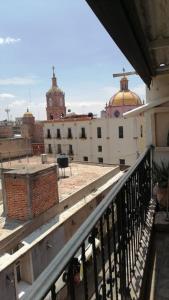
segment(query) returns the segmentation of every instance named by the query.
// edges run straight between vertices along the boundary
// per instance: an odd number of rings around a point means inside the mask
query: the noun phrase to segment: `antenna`
[[[7,114],[7,120],[9,123],[9,115],[10,109],[8,108],[6,108],[5,111]]]
[[[29,87],[28,91],[28,95],[29,99],[28,99],[30,111],[31,109],[31,89]]]

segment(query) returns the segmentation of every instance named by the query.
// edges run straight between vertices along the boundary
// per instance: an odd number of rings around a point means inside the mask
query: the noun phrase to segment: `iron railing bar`
[[[93,265],[94,277],[95,293],[96,300],[99,300],[99,292],[98,287],[99,289],[98,282],[98,272],[97,261],[96,252],[95,237],[95,227],[92,232],[92,241],[93,257]]]
[[[105,247],[104,243],[103,230],[103,216],[100,220],[100,231],[101,247],[101,253],[102,269],[102,276],[103,280],[102,278],[103,282],[102,287],[103,299],[106,299],[106,279],[105,264]]]
[[[116,233],[115,221],[114,210],[114,206],[112,202],[112,227],[113,239],[113,243],[114,259],[114,273],[115,279],[114,277],[115,283],[115,290],[116,300],[118,300],[119,296],[118,298],[118,287],[117,272],[117,264],[118,266],[117,257],[117,253],[116,242],[117,238]]]
[[[128,171],[116,184],[95,209],[89,216],[63,248],[55,257],[47,267],[40,275],[37,279],[32,286],[31,291],[25,293],[24,299],[31,300],[37,299],[41,299],[45,295],[47,290],[49,291],[51,286],[61,274],[65,268],[68,264],[70,260],[75,254],[80,247],[83,242],[87,237],[106,210],[109,206],[114,200],[116,196],[120,191],[126,182],[137,168],[146,155],[150,151],[150,147],[144,151],[144,152],[138,159],[134,165],[130,167]]]
[[[86,262],[85,249],[85,243],[83,243],[82,246],[82,258],[83,270],[84,286],[84,294],[85,300],[89,299],[88,298],[88,287],[87,272]]]
[[[109,212],[110,208],[108,208],[106,212],[106,216],[105,214],[106,219],[107,235],[107,244],[108,258],[109,270],[110,286],[110,294],[109,298],[112,300],[113,300],[113,292],[112,277],[112,267],[111,256],[110,241],[111,237],[110,236],[110,229],[109,216]]]

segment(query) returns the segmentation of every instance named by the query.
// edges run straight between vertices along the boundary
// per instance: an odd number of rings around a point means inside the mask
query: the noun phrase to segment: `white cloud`
[[[27,107],[27,103],[28,104],[26,100],[16,100],[9,104],[9,107],[12,108],[15,107],[13,108],[19,107],[23,107],[23,106]]]
[[[1,95],[0,93],[0,99],[3,99],[1,100],[6,99],[11,99],[15,98],[15,95],[6,93],[2,93]]]
[[[36,78],[34,77],[12,77],[10,78],[0,78],[0,85],[31,85],[36,83]]]
[[[21,39],[19,38],[14,38],[8,37],[4,38],[0,37],[0,45],[4,45],[7,44],[7,45],[16,43],[21,41]]]

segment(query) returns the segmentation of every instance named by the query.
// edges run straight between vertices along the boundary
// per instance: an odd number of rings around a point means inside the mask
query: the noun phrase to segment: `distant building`
[[[120,82],[121,90],[110,99],[108,106],[106,104],[106,110],[102,112],[102,118],[93,118],[93,114],[87,115],[67,115],[66,117],[50,118],[44,122],[44,136],[45,152],[56,154],[65,153],[71,156],[75,161],[86,162],[111,164],[132,165],[144,149],[144,121],[143,116],[138,116],[137,118],[125,119],[123,117],[123,113],[139,106],[142,104],[140,98],[133,92],[128,89],[128,79],[124,76]],[[51,115],[52,113],[52,105],[51,107]],[[53,112],[54,115],[56,107]]]
[[[65,94],[64,93],[57,85],[57,80],[54,71],[54,66],[53,68],[52,87],[50,88],[46,94],[47,108],[46,106],[47,116],[47,120],[60,119],[66,116],[65,98]]]
[[[124,113],[131,110],[136,108],[142,105],[142,103],[138,95],[132,91],[128,89],[128,80],[126,76],[125,77],[124,75],[120,81],[120,89],[116,94],[111,97],[107,105],[107,102],[106,105],[105,110],[102,111],[101,114],[102,117],[114,118],[123,117],[123,113]]]
[[[28,109],[27,110],[24,114],[22,120],[21,130],[21,134],[23,138],[29,140],[31,144],[32,148],[32,153],[35,154],[39,154],[44,152],[44,148],[43,129],[43,122],[41,121],[35,121],[35,118],[31,112],[30,113]]]

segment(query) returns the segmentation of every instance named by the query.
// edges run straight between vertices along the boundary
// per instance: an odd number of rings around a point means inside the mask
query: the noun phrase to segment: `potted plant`
[[[165,207],[167,207],[167,201],[169,201],[168,196],[169,198],[169,162],[167,163],[163,163],[165,162],[161,161],[161,164],[156,164],[158,163],[153,162],[153,181],[155,185],[155,190],[158,202],[159,202],[160,206]]]

